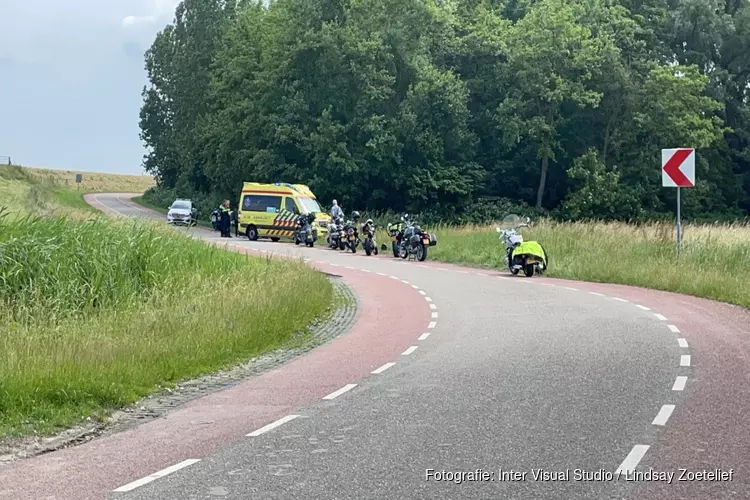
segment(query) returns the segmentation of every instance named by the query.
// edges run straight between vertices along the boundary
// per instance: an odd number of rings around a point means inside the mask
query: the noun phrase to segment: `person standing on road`
[[[219,207],[221,219],[221,237],[226,237],[231,238],[230,227],[230,204],[229,200],[224,200],[223,204]]]

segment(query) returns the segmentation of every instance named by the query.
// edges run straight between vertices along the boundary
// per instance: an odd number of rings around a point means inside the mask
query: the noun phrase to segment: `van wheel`
[[[246,235],[250,241],[257,241],[259,236],[257,228],[254,226],[249,226],[246,231]]]

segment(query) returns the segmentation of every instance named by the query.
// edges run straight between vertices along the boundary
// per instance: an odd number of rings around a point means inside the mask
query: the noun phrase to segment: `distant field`
[[[253,257],[218,249],[151,222],[108,218],[83,204],[80,193],[58,181],[22,168],[4,166],[0,168],[0,206],[12,213],[0,217],[0,442],[11,436],[53,432],[89,417],[104,418],[109,411],[131,404],[156,389],[242,361],[283,345],[329,307],[333,297],[332,286],[324,276],[301,263]],[[139,191],[139,185],[121,176],[101,176],[91,191]]]
[[[61,187],[66,187],[88,192],[111,192],[134,193],[143,193],[150,187],[154,186],[155,182],[153,176],[97,173],[78,171],[25,168],[31,175],[41,180],[49,180]],[[78,186],[75,181],[77,173],[82,175],[82,183]]]

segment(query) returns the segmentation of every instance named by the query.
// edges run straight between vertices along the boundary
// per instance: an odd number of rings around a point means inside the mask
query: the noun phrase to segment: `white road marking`
[[[688,348],[688,343],[686,339],[682,338],[678,338],[677,340],[680,347],[683,348]]]
[[[660,314],[656,313],[654,313],[654,316],[658,319],[662,321],[666,321],[667,319],[666,317]]]
[[[286,423],[299,417],[299,415],[294,414],[292,415],[288,415],[277,420],[246,435],[248,437],[255,437]]]
[[[347,384],[347,385],[322,398],[325,400],[330,400],[334,399],[344,393],[347,392],[357,386],[357,384]]]
[[[432,302],[432,299],[429,297],[425,296],[425,300],[428,302]]]
[[[565,289],[575,291],[580,291],[576,288],[564,286],[562,287]]]
[[[390,275],[392,276],[388,276],[392,279],[401,281],[400,280],[400,278]]]
[[[375,374],[379,374],[385,371],[391,367],[395,365],[394,361],[383,365],[370,373]]]
[[[663,405],[659,412],[653,421],[651,425],[657,425],[662,426],[666,425],[666,424],[674,409],[675,409],[675,405]]]
[[[163,477],[176,471],[200,461],[200,459],[188,459],[145,477],[132,482],[113,490],[115,492],[125,492],[130,491],[138,487],[149,483],[161,477]]]
[[[438,308],[437,307],[434,303],[430,303],[429,306],[430,308],[434,310]]]
[[[419,336],[418,340],[423,341],[421,340],[426,340],[430,335],[430,333],[428,331],[427,333],[423,333],[423,334]]]
[[[438,318],[438,313],[436,312],[432,312],[431,315],[432,318]]]
[[[388,276],[384,273],[379,272],[375,273],[380,276]]]
[[[410,282],[406,280],[402,280],[401,279],[402,283],[406,284],[410,284]]]
[[[372,271],[365,269],[360,269],[362,272],[371,273]]]
[[[337,264],[331,263],[328,265],[335,267],[339,267],[339,265]],[[260,250],[263,251],[265,250]]]
[[[468,271],[458,270],[460,271],[455,271],[462,274],[469,274],[469,272]]]
[[[474,274],[477,274],[475,275],[482,276],[488,276],[487,274],[478,272]]]
[[[680,364],[680,366],[686,367],[691,365],[691,356],[689,355],[681,355]]]
[[[419,290],[419,293],[424,296],[426,296],[426,292],[425,292],[421,290]]]
[[[430,322],[428,326],[428,329],[433,329],[435,328],[437,323],[434,321],[432,322]]]
[[[589,293],[596,296],[604,297],[606,295],[596,292],[594,292],[590,291]]]
[[[667,325],[670,330],[674,333],[680,333],[680,331],[678,327],[670,324],[671,325]]]
[[[637,307],[641,309],[646,311],[650,311],[651,309],[645,306],[638,304],[636,304],[636,308]]]
[[[418,346],[410,346],[409,348],[404,351],[401,355],[409,355],[413,353],[413,352],[417,350]]]
[[[649,445],[635,445],[622,463],[615,472],[616,477],[622,474],[628,475],[634,471],[643,457],[649,449]]]
[[[673,386],[672,389],[674,391],[681,391],[685,388],[687,380],[687,376],[677,376]]]
[[[437,270],[446,271],[450,271],[450,269],[446,268],[436,268]]]
[[[429,268],[429,266],[425,265],[417,265],[420,267],[425,268]]]
[[[628,300],[617,297],[612,297],[612,299],[618,301],[627,303],[629,302]]]
[[[417,289],[418,291],[419,287],[417,286],[412,284],[412,286],[411,284],[412,288]]]

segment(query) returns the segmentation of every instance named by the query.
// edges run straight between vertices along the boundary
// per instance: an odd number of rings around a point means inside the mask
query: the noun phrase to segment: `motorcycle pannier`
[[[437,239],[435,234],[430,233],[430,241],[429,246],[436,246],[437,244]]]

